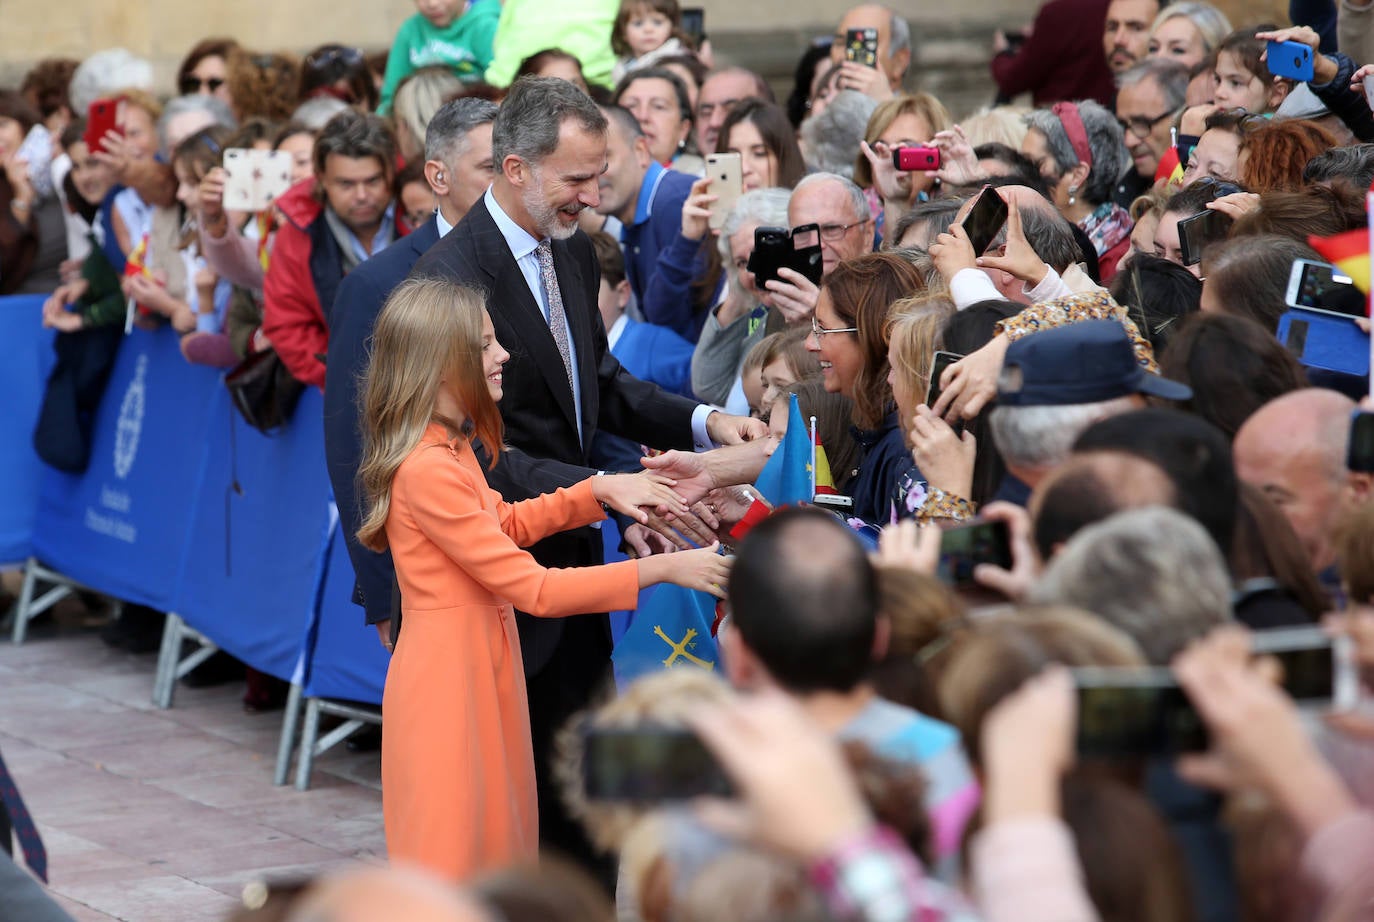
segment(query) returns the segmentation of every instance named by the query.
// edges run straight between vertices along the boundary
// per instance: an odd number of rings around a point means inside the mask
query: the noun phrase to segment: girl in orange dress
[[[411,279],[396,288],[376,322],[371,363],[362,389],[364,447],[360,475],[368,510],[357,537],[371,550],[391,550],[401,591],[403,624],[388,672],[383,703],[382,775],[386,840],[392,862],[417,864],[455,879],[536,856],[538,847],[535,775],[522,661],[512,606],[542,617],[634,608],[639,588],[663,581],[720,594],[730,563],[710,548],[586,568],[545,569],[522,549],[553,533],[602,520],[604,504],[644,522],[643,506],[686,510],[671,481],[653,473],[593,477],[566,489],[509,505],[490,489],[470,443],[475,438],[500,452],[501,371],[508,355],[496,340],[480,294],[445,280]]]

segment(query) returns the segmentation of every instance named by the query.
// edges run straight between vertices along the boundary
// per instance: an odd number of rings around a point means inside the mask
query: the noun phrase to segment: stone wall
[[[53,55],[83,56],[101,48],[120,45],[154,60],[160,84],[169,89],[179,59],[200,37],[231,34],[253,49],[304,51],[327,40],[355,44],[370,50],[387,46],[400,23],[415,10],[410,0],[66,0],[4,0],[4,28],[0,30],[0,81],[13,84],[34,60]],[[912,22],[916,52],[911,85],[936,93],[958,117],[993,100],[987,64],[992,31],[999,27],[1017,28],[1031,20],[1038,5],[1032,0],[957,0],[957,14],[944,2],[901,1],[896,8]],[[766,74],[785,96],[797,57],[812,38],[828,34],[848,3],[819,0],[754,0],[748,4],[722,0],[697,0],[706,9],[706,26],[720,59],[747,62]],[[1236,22],[1283,21],[1284,0],[1217,0]]]

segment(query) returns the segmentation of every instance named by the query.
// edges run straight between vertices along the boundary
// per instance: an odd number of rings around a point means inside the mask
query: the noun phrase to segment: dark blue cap
[[[1191,399],[1192,391],[1188,386],[1148,372],[1138,362],[1131,340],[1122,324],[1114,320],[1089,320],[1035,333],[1009,344],[998,388],[998,402],[1004,406],[1057,406],[1096,403],[1136,394],[1145,394],[1173,400]]]

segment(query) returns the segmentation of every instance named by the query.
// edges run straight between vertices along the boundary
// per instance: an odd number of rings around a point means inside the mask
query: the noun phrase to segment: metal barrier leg
[[[302,686],[292,682],[285,707],[274,775],[274,785],[281,786],[287,784],[289,776],[291,756],[300,719]]]
[[[176,675],[185,623],[183,619],[174,613],[168,613],[165,622],[164,632],[158,658],[153,694],[153,703],[157,708],[166,709],[171,708],[176,682]]]
[[[321,701],[317,698],[309,698],[306,703],[304,723],[300,741],[297,766],[296,789],[302,791],[308,790],[312,771],[316,744],[319,732]]]
[[[37,560],[31,557],[26,561],[25,572],[20,595],[14,609],[14,617],[12,641],[15,645],[21,645],[25,639],[29,614],[37,579]]]

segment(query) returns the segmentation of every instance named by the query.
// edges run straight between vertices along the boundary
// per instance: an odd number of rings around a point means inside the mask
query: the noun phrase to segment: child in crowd
[[[419,68],[435,65],[446,65],[464,82],[480,81],[492,60],[493,43],[501,10],[500,0],[415,0],[418,12],[406,20],[397,32],[388,57],[378,114],[389,114],[394,96],[402,80]]]
[[[434,195],[425,177],[423,158],[411,162],[396,175],[395,185],[396,196],[404,211],[406,221],[413,228],[419,228],[433,215],[436,207]]]
[[[1268,45],[1255,37],[1257,31],[1265,31],[1269,26],[1236,30],[1226,37],[1218,47],[1216,55],[1214,103],[1221,109],[1242,108],[1253,113],[1272,113],[1278,108],[1294,87],[1294,81],[1272,75],[1262,56]]]
[[[768,411],[790,386],[821,371],[819,362],[814,355],[805,348],[805,341],[810,332],[809,328],[800,326],[769,335],[759,344],[762,349],[759,372],[762,384],[759,407],[764,411],[764,419],[768,418]]]
[[[681,12],[677,0],[622,0],[612,39],[612,46],[618,57],[613,73],[616,85],[629,72],[653,66],[662,59],[690,51],[690,41],[682,29]]]

